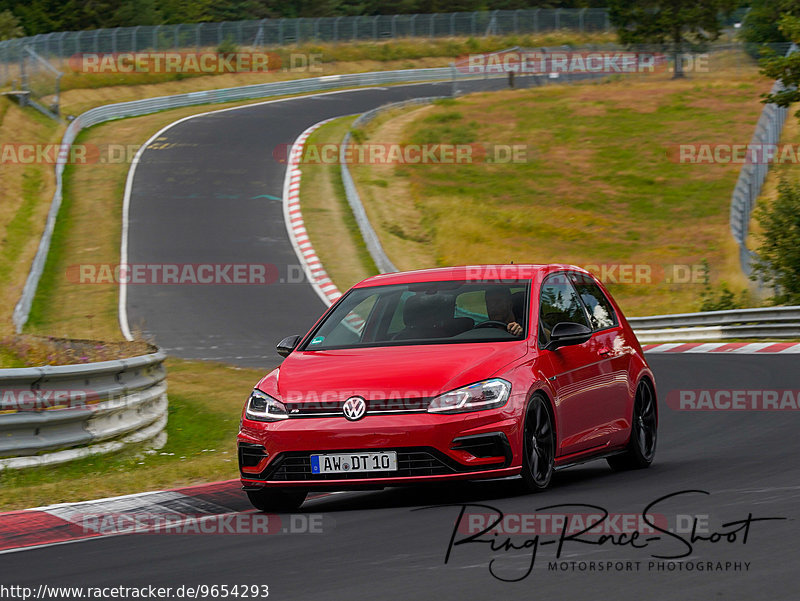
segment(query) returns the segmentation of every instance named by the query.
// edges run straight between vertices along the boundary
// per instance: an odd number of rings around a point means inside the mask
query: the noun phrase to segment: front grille
[[[418,413],[425,413],[430,403],[431,398],[412,398],[406,399],[400,398],[398,399],[373,399],[367,401],[367,410],[365,416]],[[313,402],[299,402],[287,403],[290,418],[339,417],[344,419],[342,408],[346,399],[339,401]]]
[[[266,480],[275,481],[299,481],[308,480],[312,481],[364,479],[429,476],[453,474],[459,471],[445,458],[433,449],[426,448],[412,449],[380,449],[380,451],[393,451],[397,452],[398,471],[347,472],[326,474],[315,474],[311,472],[311,463],[310,456],[319,452],[289,452],[281,454],[261,477]],[[327,453],[345,453],[351,451],[327,451]],[[363,452],[363,450],[352,452]]]

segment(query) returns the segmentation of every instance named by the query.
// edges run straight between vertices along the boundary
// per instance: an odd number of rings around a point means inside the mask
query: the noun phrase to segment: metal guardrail
[[[730,226],[732,234],[739,247],[741,269],[748,277],[752,272],[752,262],[755,254],[747,247],[750,219],[768,172],[769,166],[767,162],[760,161],[756,163],[746,163],[741,170],[731,199],[730,216]],[[751,147],[775,146],[780,142],[781,134],[789,109],[771,103],[765,105],[760,116],[754,133],[750,143]],[[784,88],[783,84],[780,80],[775,82],[770,93],[774,94]],[[786,52],[786,57],[799,49],[796,44],[792,44]]]
[[[166,354],[160,350],[150,354],[119,360],[76,365],[35,367],[0,370],[0,469],[18,468],[56,464],[91,455],[119,450],[126,444],[163,439],[168,407],[165,361]]]
[[[743,309],[627,318],[641,343],[696,341],[700,340],[719,341],[741,339],[793,339],[800,338],[800,306],[782,306],[776,307]]]
[[[90,109],[73,120],[68,127],[62,139],[62,148],[72,144],[80,131],[85,128],[114,119],[144,115],[164,110],[189,106],[298,94],[350,87],[358,87],[382,84],[449,80],[453,77],[451,67],[417,69],[335,75],[222,89],[194,92],[107,105]],[[42,236],[20,299],[14,309],[13,322],[17,332],[21,332],[28,318],[39,280],[45,265],[55,224],[62,200],[62,181],[66,156],[59,156],[55,167],[56,179],[55,191]]]

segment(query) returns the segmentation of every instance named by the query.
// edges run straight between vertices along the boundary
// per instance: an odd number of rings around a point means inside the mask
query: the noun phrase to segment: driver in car
[[[485,294],[485,299],[487,310],[489,320],[502,322],[506,324],[506,330],[514,336],[518,336],[522,334],[523,330],[522,326],[518,323],[514,315],[512,297],[510,291],[506,288],[499,287],[488,289]]]

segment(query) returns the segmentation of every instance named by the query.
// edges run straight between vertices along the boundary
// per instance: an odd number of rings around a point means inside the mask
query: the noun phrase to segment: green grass
[[[26,332],[47,332],[53,325],[48,317],[51,312],[53,305],[60,302],[56,291],[59,285],[58,279],[63,279],[69,255],[66,251],[74,221],[71,211],[72,201],[72,196],[67,175],[70,168],[66,167],[62,187],[62,201],[51,239],[50,247],[34,298],[25,328]],[[80,143],[80,134],[75,143]]]
[[[39,196],[42,186],[43,175],[40,166],[27,166],[23,172],[22,197],[22,203],[6,226],[5,236],[0,243],[0,285],[7,285],[13,268],[19,259],[25,245],[32,234],[33,228],[32,218],[39,201]]]

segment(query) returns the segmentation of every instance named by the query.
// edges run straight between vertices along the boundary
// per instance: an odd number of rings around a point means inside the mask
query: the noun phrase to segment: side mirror
[[[276,345],[276,349],[279,355],[283,357],[287,356],[295,349],[302,338],[302,336],[298,335],[293,335],[287,337],[283,339]]]
[[[551,332],[550,341],[546,348],[549,350],[554,350],[560,346],[564,346],[580,344],[589,340],[592,334],[592,330],[584,325],[572,322],[560,322],[555,325]]]

